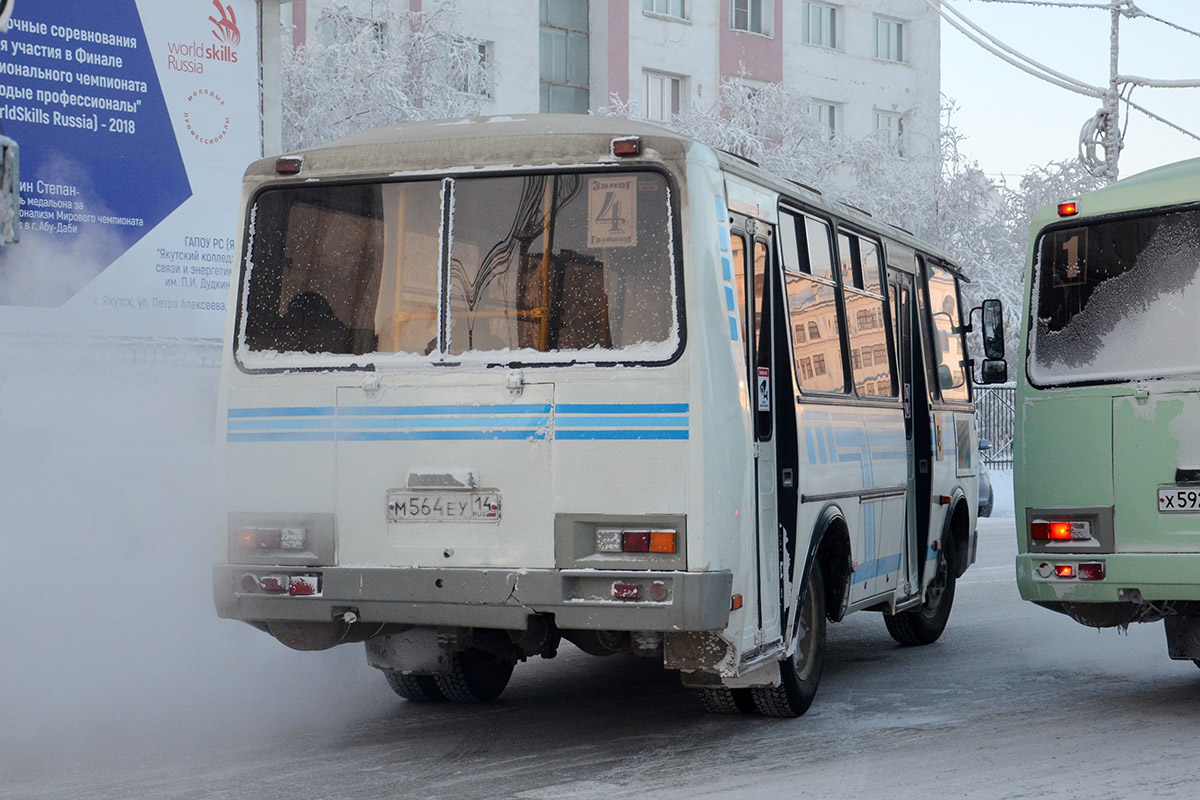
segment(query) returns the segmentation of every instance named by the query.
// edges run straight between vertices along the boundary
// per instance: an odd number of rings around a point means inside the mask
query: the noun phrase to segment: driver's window
[[[928,279],[932,315],[934,325],[935,353],[938,383],[943,400],[965,402],[969,401],[969,391],[966,380],[965,353],[956,278],[948,270],[931,264]]]

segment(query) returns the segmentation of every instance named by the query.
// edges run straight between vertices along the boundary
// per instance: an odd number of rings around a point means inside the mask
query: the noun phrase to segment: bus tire
[[[393,691],[399,696],[407,700],[415,702],[431,702],[444,700],[445,697],[439,688],[434,677],[429,675],[418,675],[390,672],[385,674],[386,680]]]
[[[956,552],[953,537],[948,535],[938,553],[937,570],[928,588],[925,602],[921,608],[902,612],[894,615],[884,614],[885,625],[892,638],[903,646],[916,646],[930,644],[938,640],[947,625],[954,598],[956,582],[955,570]]]
[[[447,674],[435,676],[437,687],[449,701],[461,703],[490,702],[498,697],[507,685],[516,663],[474,647],[453,654],[451,668]]]
[[[811,566],[800,609],[800,635],[791,656],[780,663],[780,685],[773,687],[757,687],[751,690],[754,705],[762,715],[776,717],[799,717],[808,710],[816,695],[822,671],[825,648],[826,616],[824,583],[820,563],[815,560]]]
[[[717,714],[747,714],[752,713],[757,709],[750,689],[733,689],[722,687],[717,688],[703,688],[698,690],[701,705],[707,712]]]

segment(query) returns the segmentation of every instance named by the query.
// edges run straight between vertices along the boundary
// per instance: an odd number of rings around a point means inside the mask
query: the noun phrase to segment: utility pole
[[[1119,38],[1119,23],[1124,0],[1111,0],[1110,67],[1110,77],[1109,86],[1104,98],[1104,120],[1103,147],[1105,155],[1104,177],[1111,183],[1118,179],[1118,157],[1123,145],[1119,123],[1119,81],[1118,62]]]
[[[1110,0],[1109,5],[1111,18],[1110,39],[1110,71],[1108,87],[1101,94],[1102,106],[1081,128],[1079,159],[1092,175],[1102,178],[1111,183],[1118,179],[1118,158],[1123,145],[1119,122],[1120,116],[1120,91],[1123,79],[1118,70],[1119,34],[1119,21],[1127,0]],[[1103,158],[1098,151],[1103,150]]]

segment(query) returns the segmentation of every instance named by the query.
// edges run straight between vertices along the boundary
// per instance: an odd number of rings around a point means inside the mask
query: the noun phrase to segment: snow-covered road
[[[39,743],[2,763],[0,797],[27,798],[341,798],[876,797],[1192,797],[1199,772],[1191,755],[1197,743],[1200,669],[1167,659],[1161,625],[1131,627],[1128,636],[1090,630],[1018,600],[1011,576],[1012,517],[982,521],[980,560],[962,581],[950,627],[940,643],[916,650],[896,647],[876,615],[860,614],[830,628],[830,647],[821,691],[809,715],[793,721],[707,715],[674,677],[651,664],[619,658],[596,659],[567,647],[557,659],[521,664],[501,701],[484,707],[410,705],[394,697],[353,646],[323,654],[292,654],[254,631],[197,620],[196,647],[222,639],[223,653],[188,653],[176,649],[187,636],[167,634],[172,653],[152,655],[156,642],[130,640],[163,674],[134,657],[109,654],[99,667],[111,669],[127,657],[174,714],[167,720],[115,671],[113,702],[85,704],[78,723],[92,735]],[[99,711],[112,714],[112,734],[84,715]],[[58,699],[29,697],[28,712]],[[171,702],[164,687],[175,680],[180,697]]]
[[[1168,659],[1161,623],[1100,633],[1020,601],[1012,578],[1014,543],[1011,491],[996,473],[998,517],[982,521],[979,560],[961,582],[948,631],[938,643],[918,650],[896,647],[877,614],[859,614],[830,627],[825,676],[813,709],[800,720],[708,716],[676,677],[645,661],[592,658],[566,645],[557,659],[520,665],[500,702],[483,707],[408,704],[394,696],[355,644],[319,653],[293,653],[247,625],[215,619],[210,593],[213,520],[210,509],[212,404],[207,374],[179,381],[151,370],[106,382],[93,375],[80,394],[77,371],[37,375],[35,383],[0,382],[0,502],[5,524],[0,543],[5,610],[0,616],[0,798],[454,798],[578,798],[887,797],[892,798],[1193,797],[1200,774],[1191,753],[1197,748],[1200,669]]]

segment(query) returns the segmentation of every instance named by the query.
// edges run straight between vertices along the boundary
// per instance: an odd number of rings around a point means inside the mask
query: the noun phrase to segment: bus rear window
[[[1101,222],[1092,225],[1048,231],[1037,244],[1028,373],[1033,384],[1046,385],[1126,381],[1200,373],[1200,356],[1179,343],[1196,341],[1200,334],[1200,315],[1195,311],[1200,293],[1196,275],[1200,266],[1200,212],[1195,209]]]
[[[295,187],[264,191],[253,206],[239,357],[244,366],[346,366],[393,361],[478,359],[490,362],[667,361],[675,354],[679,341],[670,201],[666,180],[656,172],[506,176]]]

